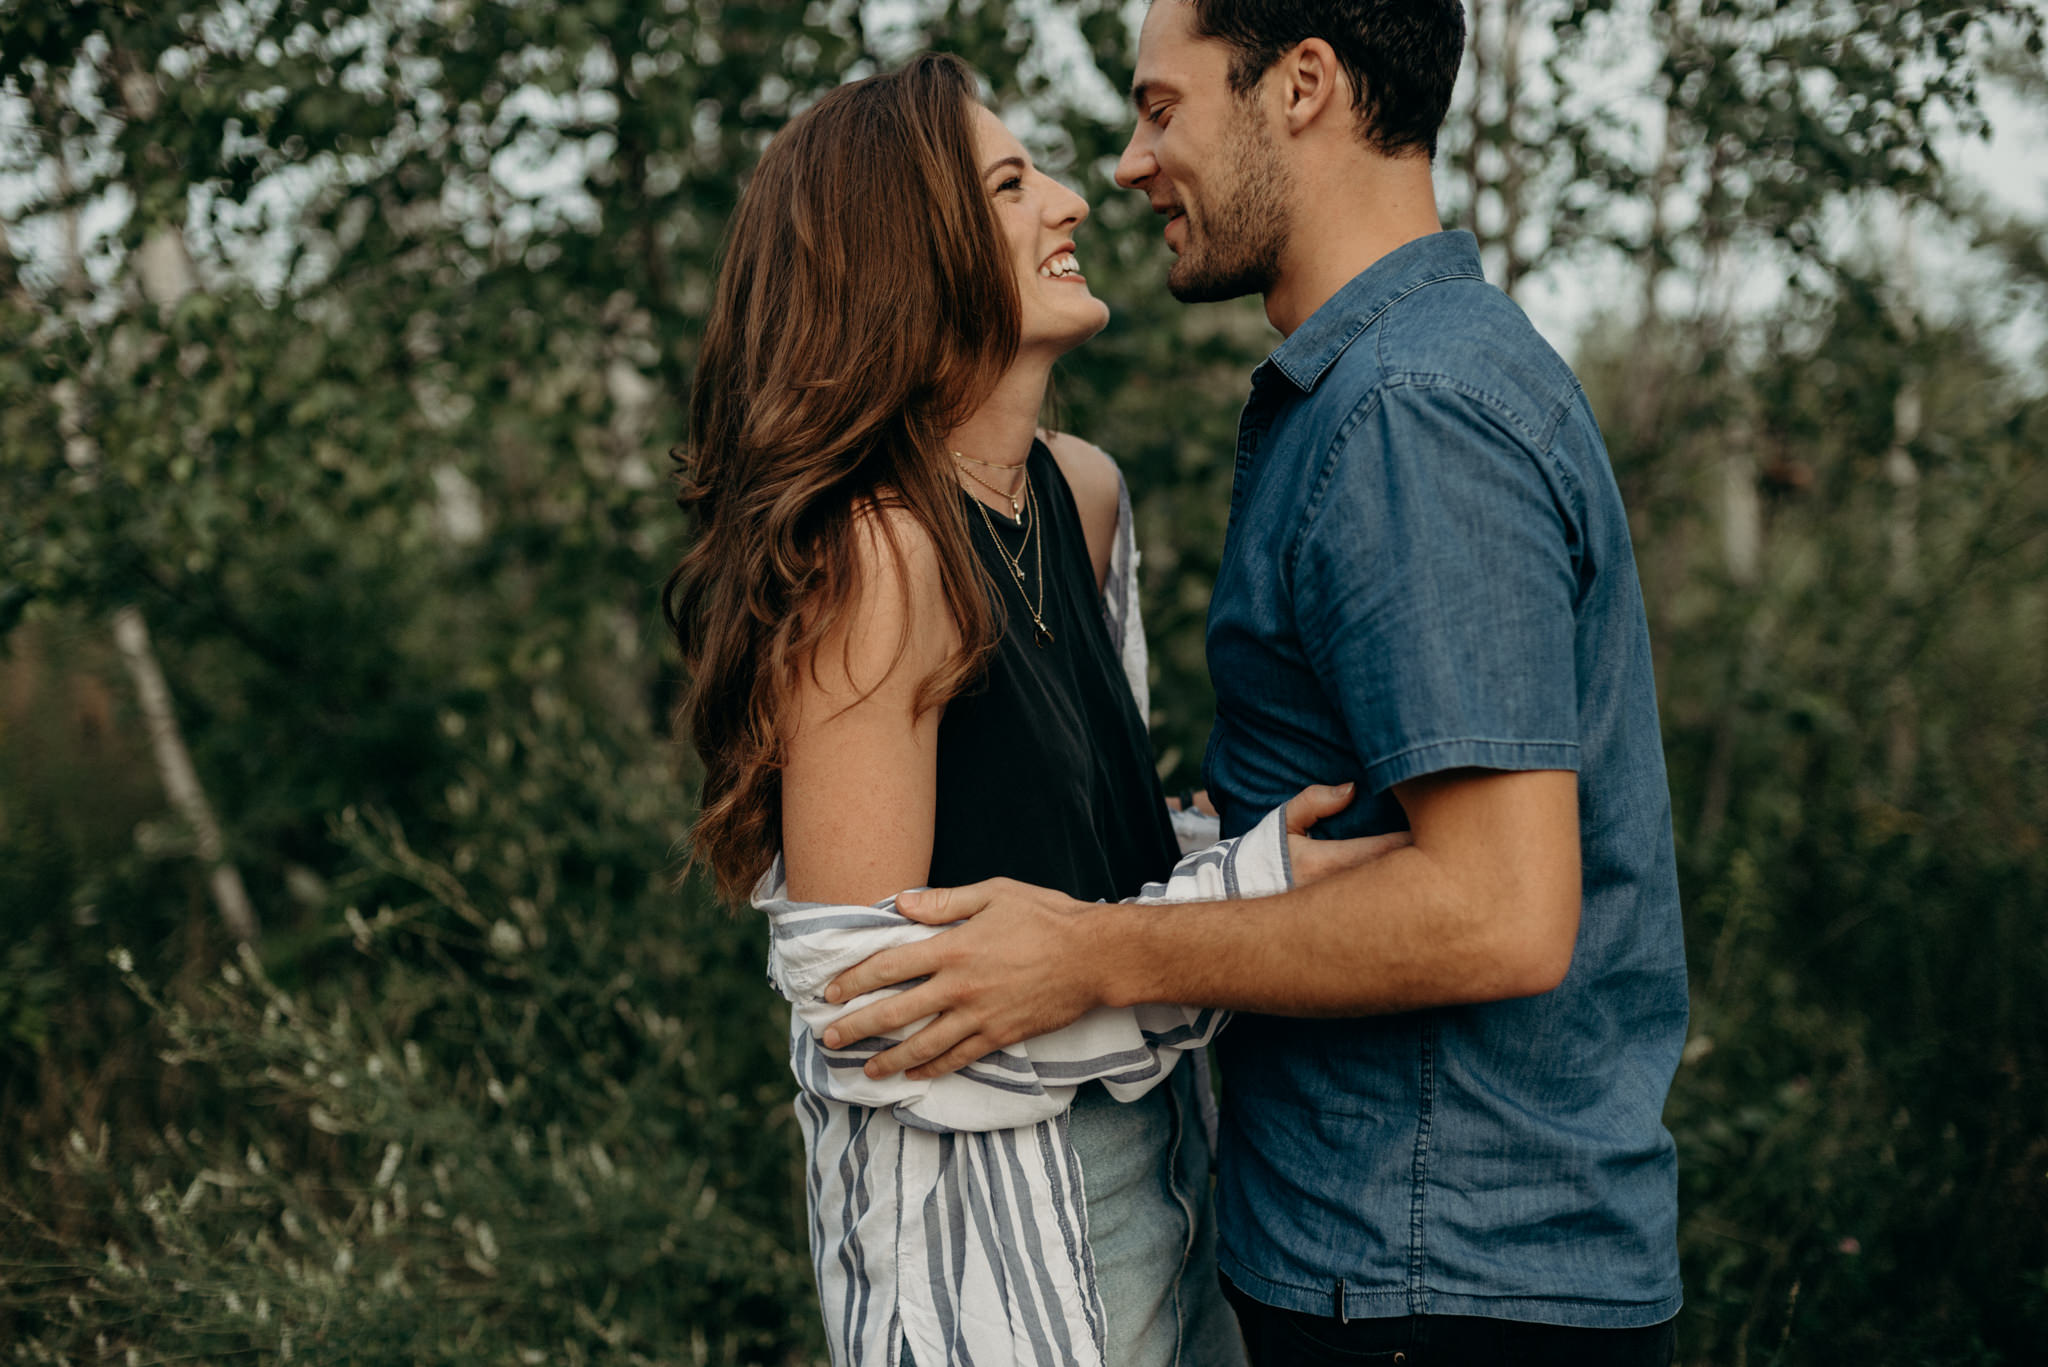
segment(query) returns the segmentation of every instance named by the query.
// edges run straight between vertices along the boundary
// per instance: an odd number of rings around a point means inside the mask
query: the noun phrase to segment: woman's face
[[[1090,212],[1081,196],[1036,169],[1019,141],[990,110],[977,104],[974,110],[976,146],[984,182],[1016,273],[1022,320],[1021,350],[1043,349],[1062,354],[1100,331],[1108,322],[1109,308],[1091,293],[1075,256],[1072,233]]]

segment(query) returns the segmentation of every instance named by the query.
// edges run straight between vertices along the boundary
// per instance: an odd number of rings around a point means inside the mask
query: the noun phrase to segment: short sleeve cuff
[[[1374,761],[1365,770],[1366,788],[1373,793],[1383,792],[1399,783],[1428,774],[1463,768],[1509,771],[1562,770],[1577,772],[1580,766],[1580,748],[1575,741],[1518,741],[1468,738],[1426,742]]]

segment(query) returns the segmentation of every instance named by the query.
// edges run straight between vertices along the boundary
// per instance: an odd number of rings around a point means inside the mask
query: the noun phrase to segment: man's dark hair
[[[1275,61],[1307,38],[1327,41],[1354,87],[1354,110],[1364,142],[1391,156],[1416,147],[1432,158],[1465,46],[1465,20],[1461,0],[1340,0],[1336,3],[1290,3],[1285,0],[1192,0],[1195,33],[1224,42],[1233,50],[1228,82],[1240,97],[1251,90]]]

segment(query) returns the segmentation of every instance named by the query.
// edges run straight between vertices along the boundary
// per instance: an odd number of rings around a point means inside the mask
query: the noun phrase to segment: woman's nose
[[[1058,227],[1076,226],[1085,221],[1090,213],[1090,206],[1080,194],[1061,183],[1054,181],[1054,192],[1047,198],[1046,219],[1049,226]]]

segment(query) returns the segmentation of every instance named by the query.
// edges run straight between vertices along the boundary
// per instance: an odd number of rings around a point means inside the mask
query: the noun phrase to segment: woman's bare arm
[[[943,594],[935,548],[923,527],[908,513],[897,508],[864,514],[855,543],[858,591],[847,613],[800,668],[790,707],[791,729],[781,787],[782,842],[790,896],[800,900],[869,904],[929,880],[936,804],[936,742],[942,707],[914,712],[919,685],[959,649],[959,633]]]

